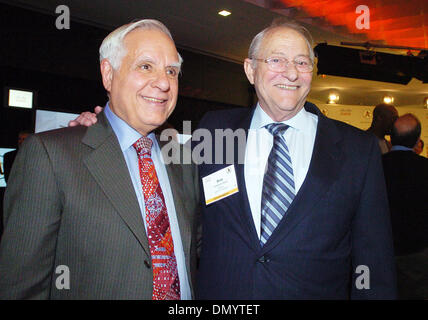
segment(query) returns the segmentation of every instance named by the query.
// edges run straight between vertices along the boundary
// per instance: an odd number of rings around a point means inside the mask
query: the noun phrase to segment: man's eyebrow
[[[151,57],[143,55],[144,56],[141,56],[136,59],[137,63],[146,62],[155,63],[154,59],[151,58]]]
[[[181,68],[181,63],[177,62],[173,63],[172,63],[168,66],[170,67]]]
[[[152,57],[144,55],[143,55],[137,59],[137,63],[148,62],[154,64],[156,64],[156,62]],[[169,63],[168,67],[179,68],[180,70],[181,66],[181,63],[179,62],[174,62],[170,64]]]
[[[281,55],[286,55],[282,52],[278,52],[274,51],[270,54]]]
[[[285,56],[286,54],[282,52],[277,52],[275,51],[270,54],[274,55],[278,55]],[[309,57],[309,54],[299,54],[295,57],[299,57],[301,56],[305,57]]]

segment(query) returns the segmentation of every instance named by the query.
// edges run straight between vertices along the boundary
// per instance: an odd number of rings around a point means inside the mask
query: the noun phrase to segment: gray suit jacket
[[[93,127],[78,127],[61,129],[35,135],[26,140],[16,159],[5,195],[4,216],[4,232],[0,245],[0,299],[152,299],[152,272],[150,252],[141,213],[125,160],[116,137],[105,116],[101,114]],[[195,215],[198,205],[198,190],[195,190],[197,174],[193,165],[170,164],[166,166],[176,209],[189,279],[193,280],[196,262]],[[69,290],[65,287],[69,270]]]

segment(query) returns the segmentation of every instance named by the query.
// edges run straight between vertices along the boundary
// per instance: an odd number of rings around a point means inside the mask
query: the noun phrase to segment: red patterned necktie
[[[145,204],[147,232],[149,245],[152,258],[153,272],[153,300],[180,300],[180,287],[176,260],[168,215],[164,197],[161,188],[151,156],[152,139],[143,136],[132,145],[136,149],[139,161],[139,169]]]

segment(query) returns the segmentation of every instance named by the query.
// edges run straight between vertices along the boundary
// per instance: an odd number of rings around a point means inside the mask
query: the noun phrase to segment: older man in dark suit
[[[404,299],[428,299],[428,176],[428,159],[416,154],[413,149],[420,137],[421,129],[420,121],[413,114],[405,114],[397,119],[392,129],[391,138],[392,147],[391,151],[383,156],[383,163],[391,214],[395,254],[396,255],[399,296]]]
[[[395,269],[387,199],[378,143],[375,137],[343,123],[326,118],[316,106],[305,101],[311,87],[314,57],[309,36],[305,28],[293,22],[275,24],[259,33],[253,40],[244,67],[250,83],[254,85],[258,100],[256,108],[210,112],[200,123],[200,127],[208,129],[213,134],[224,128],[223,140],[215,141],[216,147],[235,141],[235,157],[230,163],[224,158],[220,165],[216,155],[198,167],[206,204],[203,211],[202,247],[198,277],[197,298],[208,299],[390,299],[396,298]],[[240,137],[244,130],[244,144]]]
[[[193,226],[197,195],[192,182],[196,176],[193,166],[180,165],[174,155],[169,164],[153,131],[164,123],[176,106],[181,58],[167,28],[157,20],[141,20],[115,29],[104,41],[100,48],[100,65],[103,83],[110,99],[103,113],[98,116],[97,124],[89,128],[79,126],[39,134],[31,137],[24,143],[13,168],[5,197],[5,228],[0,247],[0,299],[191,299],[193,290],[192,279],[196,259]]]

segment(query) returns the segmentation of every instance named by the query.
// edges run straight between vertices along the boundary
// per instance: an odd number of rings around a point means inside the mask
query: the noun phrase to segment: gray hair
[[[257,61],[253,59],[258,57],[262,41],[266,35],[275,29],[280,28],[288,28],[293,30],[297,32],[302,35],[306,42],[308,46],[309,52],[309,57],[313,63],[315,56],[313,48],[313,39],[309,31],[302,25],[296,21],[286,18],[280,18],[274,20],[271,25],[260,32],[254,37],[250,45],[248,53],[248,58],[252,59],[252,66],[255,67]]]
[[[170,32],[166,26],[158,20],[150,19],[143,19],[122,26],[116,29],[109,34],[103,41],[101,45],[99,50],[100,58],[100,62],[104,59],[108,59],[114,70],[119,70],[122,60],[126,53],[126,50],[123,44],[123,40],[127,34],[134,30],[138,28],[145,29],[154,30],[158,30],[166,34],[173,41],[174,41]],[[180,66],[183,60],[179,53],[178,54]]]

